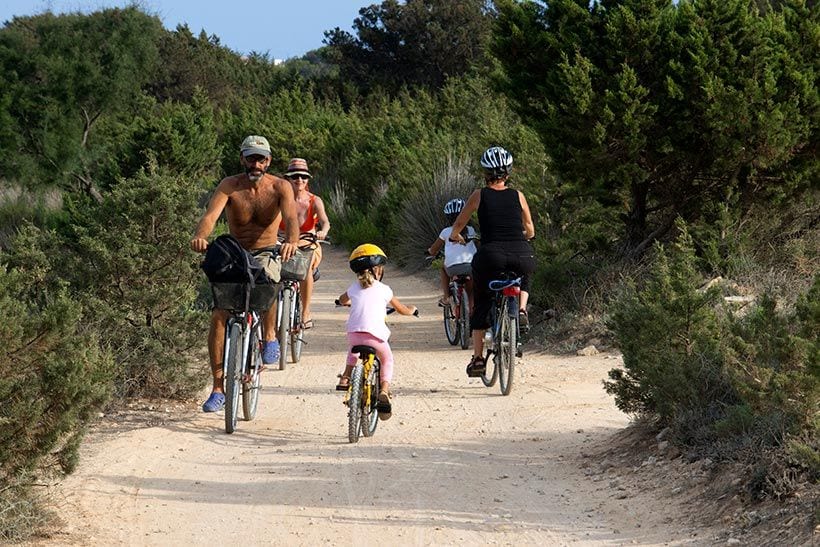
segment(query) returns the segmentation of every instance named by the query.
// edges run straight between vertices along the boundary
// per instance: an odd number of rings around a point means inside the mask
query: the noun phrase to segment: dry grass
[[[417,270],[425,266],[423,259],[425,250],[435,241],[442,229],[448,225],[443,210],[444,205],[451,199],[459,197],[465,199],[480,185],[471,174],[468,160],[448,159],[446,163],[433,171],[433,178],[429,186],[406,200],[399,214],[398,225],[403,227],[404,231],[392,246],[392,253],[398,263],[411,270]]]

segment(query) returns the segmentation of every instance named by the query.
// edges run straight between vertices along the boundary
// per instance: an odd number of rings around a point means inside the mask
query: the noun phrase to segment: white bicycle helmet
[[[465,205],[465,201],[460,198],[455,198],[447,202],[445,206],[443,211],[445,215],[456,215],[461,212]]]
[[[510,174],[513,161],[512,154],[500,146],[495,146],[487,149],[482,156],[480,162],[482,166],[489,175],[499,178]]]

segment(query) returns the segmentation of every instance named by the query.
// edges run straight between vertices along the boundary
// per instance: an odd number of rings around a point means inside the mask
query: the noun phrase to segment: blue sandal
[[[280,357],[280,348],[279,343],[277,340],[265,341],[262,353],[262,358],[263,364],[273,364],[278,362]]]
[[[202,406],[203,412],[216,412],[220,410],[224,407],[225,403],[225,398],[224,394],[216,392],[212,392],[210,396]]]

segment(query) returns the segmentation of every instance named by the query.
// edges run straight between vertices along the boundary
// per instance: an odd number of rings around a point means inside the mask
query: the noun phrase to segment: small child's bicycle
[[[381,363],[373,347],[366,345],[356,345],[351,348],[351,353],[358,354],[359,360],[354,366],[350,374],[349,386],[343,402],[348,408],[348,438],[350,443],[356,443],[362,435],[366,437],[373,436],[377,427],[380,409],[379,404]],[[395,312],[395,308],[387,307],[387,315]],[[336,306],[344,306],[337,298],[335,302]],[[413,315],[418,318],[420,312],[416,309]]]
[[[374,435],[378,422],[378,404],[380,384],[380,370],[381,364],[373,347],[365,345],[358,345],[351,348],[351,353],[359,354],[359,362],[355,364],[350,377],[350,384],[343,403],[348,406],[348,436],[350,444],[358,442],[360,435],[367,437]]]
[[[445,332],[448,342],[452,345],[460,344],[461,349],[468,349],[470,342],[470,328],[469,305],[466,287],[468,282],[471,280],[471,275],[459,274],[452,277],[449,284],[450,300],[447,305],[443,305],[444,323]]]

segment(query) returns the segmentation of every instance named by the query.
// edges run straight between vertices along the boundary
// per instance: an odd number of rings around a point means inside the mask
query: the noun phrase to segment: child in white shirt
[[[404,316],[417,314],[417,308],[413,306],[406,306],[399,301],[389,286],[381,282],[387,257],[377,245],[365,244],[356,248],[351,254],[349,261],[351,269],[356,273],[357,278],[339,298],[338,303],[342,305],[349,305],[351,309],[347,324],[347,337],[349,345],[345,369],[335,389],[345,392],[349,386],[350,377],[357,358],[350,350],[357,345],[367,345],[373,347],[381,363],[378,407],[380,419],[389,419],[392,413],[392,407],[390,399],[390,384],[392,380],[394,360],[389,343],[390,332],[385,320],[388,305]]]
[[[464,199],[457,198],[448,201],[443,210],[449,223],[440,233],[438,239],[426,250],[430,256],[436,256],[440,250],[444,247],[444,263],[440,273],[440,283],[443,297],[439,300],[439,306],[447,306],[449,302],[449,282],[452,277],[458,275],[471,275],[471,263],[473,256],[477,251],[475,243],[470,239],[476,237],[476,233],[472,226],[466,226],[466,238],[468,244],[464,245],[450,241],[449,237],[452,230],[452,224],[465,205]],[[469,300],[472,302],[472,281],[465,284]]]

